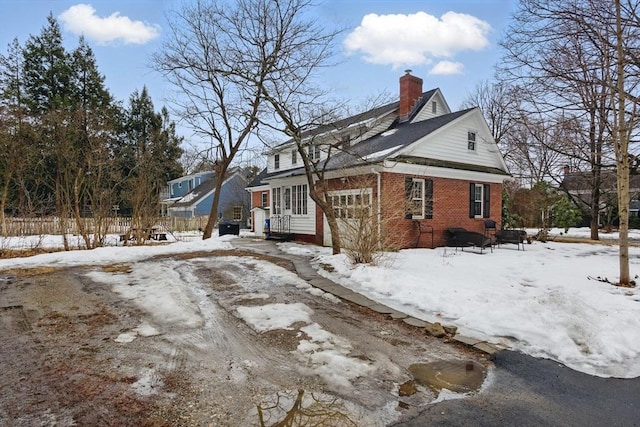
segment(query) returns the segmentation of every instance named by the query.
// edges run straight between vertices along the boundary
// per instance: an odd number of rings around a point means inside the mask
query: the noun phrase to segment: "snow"
[[[376,301],[420,319],[458,326],[458,333],[538,357],[550,358],[578,371],[597,376],[631,378],[640,376],[640,289],[619,288],[592,278],[600,276],[615,281],[618,276],[618,249],[615,245],[578,243],[534,242],[518,252],[515,245],[506,245],[481,254],[470,249],[456,251],[452,248],[410,249],[386,254],[380,265],[350,265],[345,255],[331,255],[331,249],[294,243],[279,243],[280,250],[310,258],[320,274]],[[125,247],[112,246],[86,251],[59,252],[27,257],[0,260],[0,270],[21,267],[124,264],[135,267],[126,275],[98,271],[91,273],[92,277],[112,286],[122,296],[149,310],[164,322],[195,327],[203,321],[200,309],[176,283],[189,283],[193,276],[177,259],[137,269],[134,262],[159,255],[233,248],[234,235],[205,240],[179,241],[169,244]],[[371,369],[365,361],[348,357],[349,343],[323,329],[312,320],[313,311],[304,304],[268,304],[263,305],[238,306],[238,315],[257,331],[286,328],[297,322],[304,323],[300,345],[295,351],[303,370],[308,370],[342,386]],[[292,273],[267,262],[252,260],[248,278],[270,272],[281,277],[282,284],[320,294]],[[130,340],[159,333],[152,324],[143,324],[114,338],[124,345]],[[640,273],[640,248],[632,246],[629,251],[632,277]],[[571,229],[566,233],[562,230],[551,230],[551,234],[572,237],[589,237],[587,229]],[[25,239],[12,238],[0,241],[0,248],[24,247],[30,243]],[[266,300],[267,296],[256,281],[253,298]],[[618,238],[616,233],[602,233],[602,241]],[[54,237],[42,236],[38,241],[55,242]],[[640,234],[636,230],[629,235],[633,240],[640,239]],[[328,272],[325,265],[331,265],[334,271]]]
[[[263,332],[278,329],[294,329],[290,326],[298,322],[309,323],[312,310],[304,304],[300,303],[286,304],[280,302],[275,304],[269,304],[261,306],[241,306],[237,308],[237,312],[243,320],[258,332]]]

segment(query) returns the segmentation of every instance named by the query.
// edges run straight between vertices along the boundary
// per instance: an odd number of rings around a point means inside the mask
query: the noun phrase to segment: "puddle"
[[[304,390],[278,393],[270,399],[257,405],[258,426],[263,427],[271,426],[276,427],[321,426],[343,427],[344,426],[355,427],[359,426],[364,414],[351,408],[341,399],[321,393],[311,393]]]
[[[439,393],[443,388],[458,393],[467,393],[479,390],[486,376],[486,368],[480,364],[473,361],[462,361],[440,361],[424,364],[414,364],[409,367],[409,371],[414,377],[417,383],[421,385],[430,387],[434,392]]]

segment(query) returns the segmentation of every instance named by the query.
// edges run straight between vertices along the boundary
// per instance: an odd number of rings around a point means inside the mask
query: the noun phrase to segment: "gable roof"
[[[170,206],[170,208],[186,208],[195,205],[215,191],[216,183],[219,181],[215,175],[203,182]],[[244,178],[246,183],[247,176],[241,168],[235,168],[228,171],[227,176],[224,181],[228,181],[236,175]]]
[[[413,123],[409,121],[401,123],[396,122],[386,131],[372,137],[355,145],[348,150],[337,153],[328,160],[327,169],[333,169],[349,167],[363,164],[364,163],[375,163],[388,158],[403,148],[404,148],[466,114],[473,109],[468,109],[439,116],[429,119]]]
[[[398,116],[399,100],[394,102],[386,104],[358,114],[329,123],[321,125],[315,128],[304,131],[301,136],[303,140],[312,136],[316,136],[334,131],[339,131],[344,130],[351,126],[391,114],[396,115],[394,123],[398,122]],[[411,115],[406,120],[411,121],[426,103],[430,99],[440,90],[436,88],[423,93],[413,108]],[[277,151],[284,146],[292,144],[293,139],[290,139],[276,146],[271,151]]]
[[[566,190],[570,192],[579,192],[590,191],[593,186],[593,178],[590,171],[575,171],[565,173],[561,186]],[[601,170],[600,179],[601,181],[600,190],[617,192],[617,183],[616,171],[608,169],[606,170]],[[636,192],[640,190],[640,175],[632,171],[630,175],[630,191]]]

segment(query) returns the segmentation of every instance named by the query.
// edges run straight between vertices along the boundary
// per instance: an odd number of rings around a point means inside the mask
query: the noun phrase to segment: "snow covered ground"
[[[514,245],[504,245],[482,255],[471,250],[457,251],[451,248],[411,249],[388,254],[378,266],[363,265],[352,267],[344,255],[330,255],[330,249],[294,243],[281,243],[280,247],[283,251],[311,257],[321,274],[372,299],[418,318],[458,326],[458,333],[485,340],[538,357],[551,358],[579,371],[598,376],[630,378],[640,376],[640,290],[619,288],[592,278],[605,277],[615,282],[618,276],[618,246],[596,245],[577,243],[534,242],[519,252]],[[0,270],[8,268],[49,265],[103,264],[133,261],[155,255],[204,250],[232,248],[235,235],[201,241],[197,236],[179,236],[173,244],[136,247],[111,246],[88,251],[57,252],[30,257],[0,260]],[[640,248],[633,246],[630,250],[631,275],[640,274]],[[31,247],[22,238],[0,241],[0,247]],[[588,236],[588,229],[570,230],[562,235],[583,237]],[[56,237],[44,236],[39,241],[55,247]],[[603,234],[601,238],[617,238],[616,233]],[[551,235],[559,234],[562,230],[552,230]],[[332,272],[327,271],[326,265],[334,266]],[[631,238],[640,238],[639,234],[632,233]],[[290,313],[295,318],[301,313]]]

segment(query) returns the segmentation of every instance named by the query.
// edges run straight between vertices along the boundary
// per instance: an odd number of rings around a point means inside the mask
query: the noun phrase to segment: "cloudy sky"
[[[406,69],[412,69],[414,75],[424,78],[424,90],[440,87],[452,109],[456,109],[480,81],[491,78],[494,66],[499,59],[498,41],[507,25],[516,0],[458,0],[444,2],[439,0],[320,0],[314,11],[319,22],[346,29],[339,47],[339,65],[324,73],[323,80],[328,86],[357,105],[366,98],[383,93],[396,95],[398,88],[398,79]],[[77,45],[78,37],[83,34],[94,50],[100,71],[105,75],[107,86],[118,100],[126,100],[133,91],[147,84],[157,109],[164,103],[168,90],[161,77],[149,69],[149,56],[159,49],[167,31],[165,12],[180,6],[180,0],[88,0],[84,2],[64,0],[0,0],[0,52],[6,54],[6,47],[16,36],[22,45],[31,34],[38,35],[50,12],[61,24],[66,47],[71,49]]]

